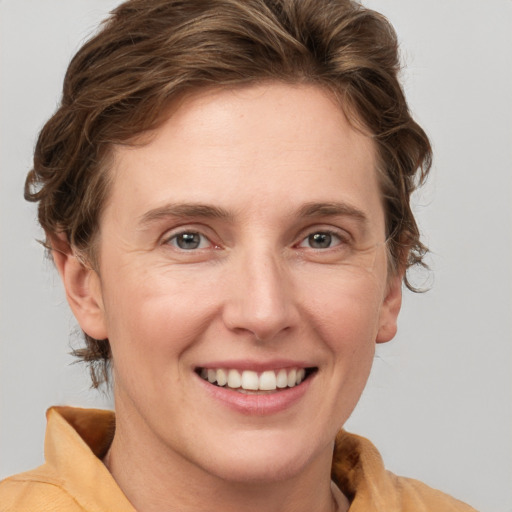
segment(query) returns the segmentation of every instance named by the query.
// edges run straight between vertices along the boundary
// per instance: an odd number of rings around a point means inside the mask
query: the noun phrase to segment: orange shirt
[[[68,407],[53,407],[47,413],[48,423],[45,442],[45,464],[31,471],[10,477],[0,482],[0,512],[136,512],[101,460],[111,443],[115,428],[115,414],[109,411],[79,409]],[[366,439],[342,431],[337,435],[332,468],[332,479],[351,501],[350,512],[477,512],[473,508],[415,480],[399,477],[385,470],[381,457],[373,445]]]

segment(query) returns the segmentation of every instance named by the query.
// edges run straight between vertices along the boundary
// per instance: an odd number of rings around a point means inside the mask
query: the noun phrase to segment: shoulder
[[[30,471],[9,477],[4,480],[0,481],[0,512],[65,512],[82,512],[83,510],[69,494],[64,490],[60,481],[48,472],[42,467]]]
[[[473,508],[456,499],[417,480],[397,476],[386,470],[380,454],[372,443],[363,437],[341,431],[336,438],[332,467],[332,476],[334,481],[351,501],[350,512],[390,511],[397,512],[477,512]]]
[[[474,508],[452,497],[417,480],[409,478],[397,476],[391,473],[387,472],[389,477],[397,491],[398,498],[402,506],[401,510],[409,512],[429,512],[433,510],[437,512],[478,512]]]

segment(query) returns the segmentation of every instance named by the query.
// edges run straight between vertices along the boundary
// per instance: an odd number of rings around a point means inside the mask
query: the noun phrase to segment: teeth
[[[240,373],[236,370],[232,369],[228,371],[228,378],[227,383],[228,387],[236,389],[237,388],[241,387],[241,385],[242,381]]]
[[[211,383],[217,383],[218,386],[224,386],[241,391],[273,391],[277,389],[283,389],[287,387],[293,387],[300,384],[305,379],[306,371],[304,368],[298,368],[282,369],[274,371],[270,369],[259,374],[255,371],[248,370],[240,371],[233,369],[208,369],[202,368],[200,372],[201,377]]]
[[[287,383],[288,387],[293,387],[295,384],[296,386],[296,371],[297,370],[293,369],[289,372],[288,371]]]
[[[219,369],[216,373],[216,377],[217,383],[219,386],[223,386],[227,384],[228,378],[226,373],[223,369]]]
[[[262,390],[275,390],[276,388],[276,375],[274,371],[266,371],[261,374],[259,381],[259,389]]]
[[[277,389],[278,388],[286,388],[288,385],[288,377],[287,373],[285,369],[280,369],[277,375],[276,382]]]
[[[259,390],[259,383],[258,374],[253,371],[243,371],[241,379],[241,388],[248,390]]]

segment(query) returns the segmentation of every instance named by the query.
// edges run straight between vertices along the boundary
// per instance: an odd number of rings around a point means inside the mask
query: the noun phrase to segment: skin
[[[112,191],[100,221],[98,267],[95,271],[80,263],[62,239],[55,237],[55,257],[71,306],[83,330],[95,338],[109,338],[113,353],[117,430],[105,464],[138,511],[168,510],[193,511],[309,511],[346,510],[349,502],[339,493],[333,495],[329,479],[334,436],[354,409],[368,378],[376,343],[392,339],[401,302],[401,275],[388,275],[384,215],[376,170],[375,148],[371,139],[354,129],[331,97],[319,88],[273,83],[234,89],[200,91],[184,99],[144,145],[115,147]],[[268,364],[277,360],[298,361],[317,369],[298,400],[272,414],[248,414],[227,406],[210,395],[195,370],[216,360]],[[200,247],[180,250],[178,233],[200,233]],[[312,248],[310,234],[334,231],[329,247]],[[221,216],[195,206],[199,204],[222,210]]]

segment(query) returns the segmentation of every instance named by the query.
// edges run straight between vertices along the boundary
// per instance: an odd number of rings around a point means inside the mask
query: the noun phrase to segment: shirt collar
[[[85,509],[92,512],[102,512],[106,510],[120,510],[131,512],[135,510],[119,487],[102,461],[112,441],[115,429],[115,414],[111,411],[95,409],[84,409],[69,407],[52,407],[47,412],[48,424],[45,441],[45,454],[46,462],[60,478],[61,484],[72,497]],[[392,475],[386,471],[380,455],[374,446],[366,439],[342,430],[336,437],[331,474],[333,480],[347,497],[351,503],[350,512],[364,512],[370,510],[400,510],[396,488],[392,481]]]
[[[113,412],[95,409],[82,409],[67,407],[52,407],[47,412],[47,420],[48,424],[45,440],[45,460],[61,478],[61,484],[68,493],[85,509],[92,512],[103,512],[107,510],[122,510],[128,512],[135,512],[135,510],[117,484],[114,479],[101,460],[110,446],[115,428],[115,416]]]

